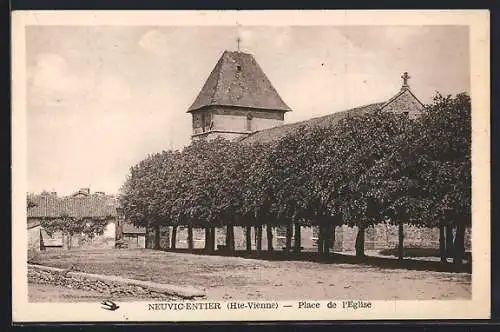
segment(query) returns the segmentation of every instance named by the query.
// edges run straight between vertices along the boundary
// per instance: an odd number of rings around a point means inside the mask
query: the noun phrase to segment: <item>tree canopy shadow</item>
[[[204,255],[228,257],[237,257],[270,261],[302,261],[315,262],[325,264],[349,264],[370,266],[383,269],[401,269],[421,271],[448,272],[453,272],[472,273],[472,267],[470,261],[464,264],[442,263],[438,261],[419,260],[408,257],[402,260],[391,257],[385,257],[371,256],[357,257],[353,255],[338,253],[331,253],[327,255],[316,252],[305,251],[301,252],[273,251],[253,251],[249,252],[244,250],[229,251],[225,250],[208,251],[204,249],[161,249],[167,252],[186,253],[200,255]]]

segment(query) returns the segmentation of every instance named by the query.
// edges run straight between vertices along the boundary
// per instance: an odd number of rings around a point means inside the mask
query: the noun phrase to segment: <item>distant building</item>
[[[147,230],[143,227],[137,227],[130,223],[131,222],[126,222],[124,218],[119,218],[117,226],[117,233],[116,237],[117,243],[122,241],[122,246],[128,248],[132,249],[139,248],[146,248]]]
[[[75,248],[114,248],[116,235],[116,225],[118,218],[116,199],[112,196],[100,192],[91,194],[89,188],[82,188],[73,195],[60,197],[55,193],[44,192],[38,195],[30,195],[29,199],[34,206],[28,208],[27,213],[28,244],[31,249],[36,250],[62,249]],[[59,231],[49,233],[43,226],[43,220],[56,220],[64,216],[77,218],[85,222],[85,219],[100,218],[104,219],[107,223],[103,234],[91,238],[82,234],[74,234],[72,237]]]

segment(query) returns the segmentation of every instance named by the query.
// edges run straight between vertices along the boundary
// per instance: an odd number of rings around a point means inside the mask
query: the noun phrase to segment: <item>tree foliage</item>
[[[196,141],[181,151],[167,151],[149,156],[131,168],[120,198],[126,217],[136,225],[150,227],[161,225],[189,225],[193,227],[219,227],[229,225],[249,226],[302,224],[307,225],[337,225],[342,223],[364,229],[387,218],[397,224],[406,223],[432,227],[444,224],[465,227],[471,225],[471,159],[470,98],[465,94],[444,97],[438,94],[431,105],[427,105],[423,114],[415,120],[406,115],[378,111],[362,115],[352,115],[326,126],[303,126],[273,143],[249,145],[222,139]]]

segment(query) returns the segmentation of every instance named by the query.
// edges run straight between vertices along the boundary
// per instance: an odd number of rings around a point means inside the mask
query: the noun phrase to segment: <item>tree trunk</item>
[[[364,251],[365,237],[365,227],[359,227],[358,230],[355,243],[356,255],[358,257],[364,257],[365,255]]]
[[[398,227],[398,258],[399,260],[403,260],[404,254],[404,223],[401,221],[400,220]]]
[[[226,238],[226,245],[228,250],[230,251],[234,251],[234,226],[232,225],[227,225]]]
[[[332,225],[330,232],[331,236],[331,246],[332,252],[335,252],[335,245],[336,229],[336,224]]]
[[[318,236],[317,243],[318,253],[322,254],[324,251],[324,247],[323,249],[324,243],[324,233],[323,228],[320,224],[318,227]]]
[[[269,224],[267,225],[266,226],[267,244],[268,251],[273,251],[273,237],[272,228]]]
[[[440,259],[441,263],[447,263],[446,243],[445,232],[445,227],[444,225],[440,225],[439,227],[440,233],[439,241],[440,253]]]
[[[211,236],[210,231],[211,233],[211,229],[210,227],[206,227],[205,230],[205,238],[204,249],[208,251],[211,246],[210,244]]]
[[[460,265],[463,263],[463,259],[465,255],[465,228],[463,224],[458,224],[457,226],[454,245],[454,264]]]
[[[156,250],[160,249],[160,225],[158,224],[156,225],[155,226],[155,230],[154,228],[155,234],[155,240],[154,249],[156,249]]]
[[[211,227],[210,237],[211,235],[210,244],[211,244],[210,251],[215,251],[216,247],[216,229],[215,227]]]
[[[330,225],[328,224],[322,227],[323,229],[323,254],[325,255],[329,255],[330,245],[331,238]]]
[[[251,226],[246,226],[245,236],[246,240],[246,250],[249,252],[251,252],[252,248],[251,233]]]
[[[286,243],[285,247],[287,252],[289,252],[291,249],[292,245],[292,241],[293,231],[292,224],[288,223],[286,227]]]
[[[301,226],[299,223],[295,223],[294,244],[294,252],[298,252],[297,253],[301,251]]]
[[[172,233],[171,243],[171,247],[172,249],[176,249],[176,245],[177,237],[176,239],[177,233],[177,226],[173,226]]]
[[[255,230],[256,234],[256,248],[258,252],[261,252],[262,250],[262,225],[258,225],[260,226],[256,226]]]
[[[453,257],[454,253],[453,226],[451,225],[446,225],[445,229],[446,233],[446,249],[447,257]]]
[[[191,225],[189,225],[188,228],[187,243],[188,241],[188,249],[193,249],[193,229]]]

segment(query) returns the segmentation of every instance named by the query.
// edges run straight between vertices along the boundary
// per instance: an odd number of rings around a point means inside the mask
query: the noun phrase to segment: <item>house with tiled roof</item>
[[[27,223],[29,247],[35,250],[59,249],[76,248],[114,248],[116,235],[116,226],[118,219],[118,213],[117,211],[118,203],[115,197],[106,194],[102,192],[90,193],[89,188],[84,188],[69,196],[59,196],[54,192],[46,192],[36,195],[29,195],[28,198],[31,203],[27,210]],[[85,222],[86,219],[100,219],[106,221],[106,226],[102,235],[97,235],[91,238],[82,234],[77,234],[70,236],[59,231],[49,232],[43,227],[43,221],[50,220],[55,220],[63,217],[71,217]]]

